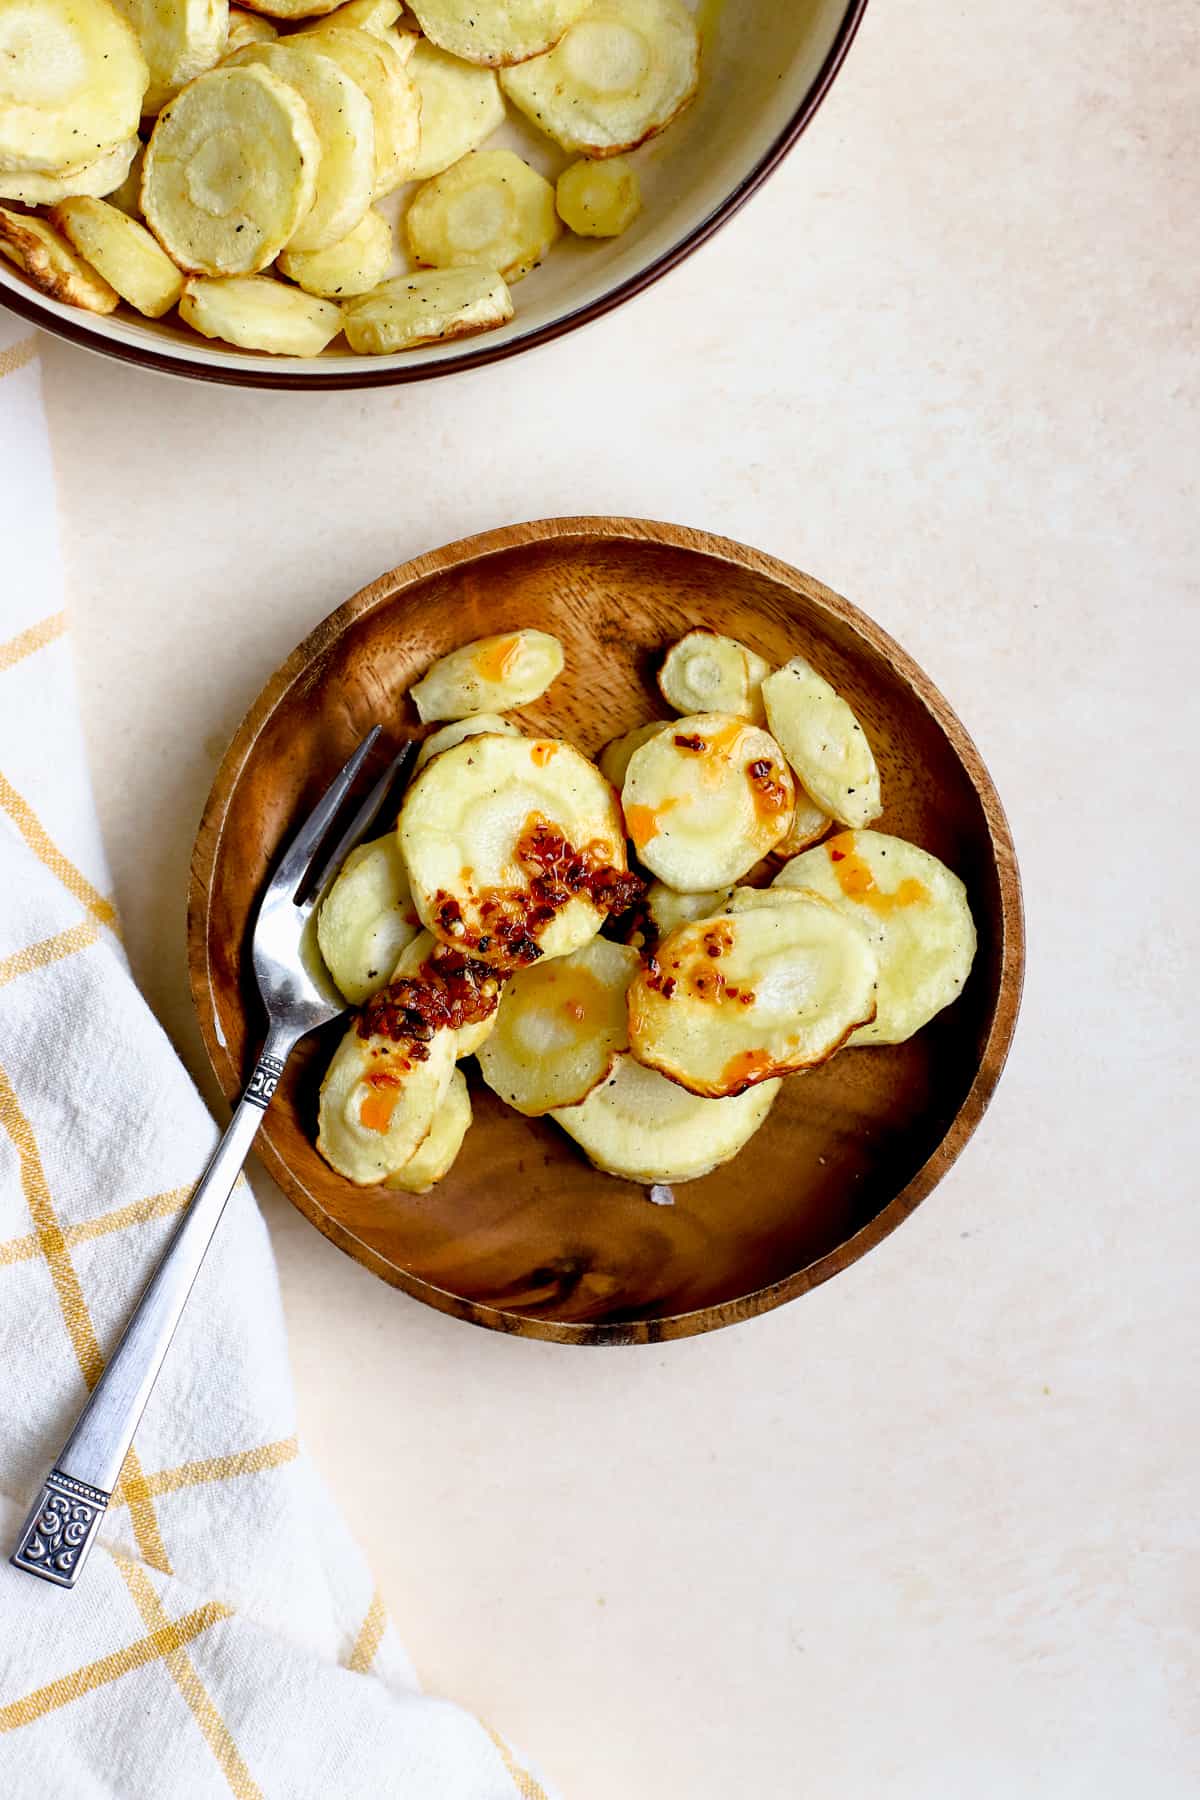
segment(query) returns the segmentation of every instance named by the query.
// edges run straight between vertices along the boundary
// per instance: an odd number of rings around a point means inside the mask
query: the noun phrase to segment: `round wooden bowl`
[[[536,731],[566,735],[587,752],[665,709],[652,680],[659,653],[691,626],[708,625],[734,634],[775,664],[798,652],[812,658],[864,720],[881,768],[886,810],[878,825],[941,856],[965,880],[979,933],[978,958],[960,999],[904,1046],[843,1051],[821,1069],[787,1080],[766,1126],[729,1165],[675,1190],[673,1205],[652,1204],[645,1189],[595,1172],[554,1125],[507,1110],[471,1072],[475,1121],[452,1173],[427,1196],[353,1187],[327,1167],[313,1148],[318,1085],[342,1026],[305,1041],[291,1061],[258,1139],[259,1154],[288,1197],[331,1241],[386,1280],[461,1319],[527,1336],[589,1345],[655,1341],[731,1324],[795,1297],[851,1264],[897,1226],[933,1188],[972,1134],[997,1083],[1013,1034],[1023,977],[1023,928],[1017,860],[1003,810],[982,760],[954,713],[919,668],[881,629],[824,585],[773,558],[727,540],[655,522],[603,517],[544,521],[476,536],[394,569],[341,606],[288,658],[250,709],[220,767],[194,847],[189,904],[190,980],[207,1051],[222,1089],[232,1100],[252,1065],[264,1023],[247,956],[253,908],[279,846],[374,721],[394,740],[418,729],[405,692],[435,656],[482,634],[531,625],[557,634],[566,646],[566,670],[543,700],[516,717]]]

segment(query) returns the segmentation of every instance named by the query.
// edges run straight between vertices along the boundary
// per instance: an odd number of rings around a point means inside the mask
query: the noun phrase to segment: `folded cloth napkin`
[[[499,1736],[456,1705],[423,1696],[365,1564],[298,1444],[277,1278],[266,1231],[244,1180],[235,1191],[139,1431],[101,1536],[77,1588],[64,1592],[7,1564],[24,1516],[216,1140],[213,1122],[129,975],[90,795],[74,701],[51,473],[34,338],[0,312],[0,1049],[0,1651],[0,1794],[7,1800],[175,1800],[226,1794],[321,1800],[538,1800],[546,1791]]]

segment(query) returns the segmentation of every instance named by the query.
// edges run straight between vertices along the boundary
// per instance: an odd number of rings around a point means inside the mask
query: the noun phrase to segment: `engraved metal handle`
[[[31,1509],[10,1563],[62,1588],[75,1586],[94,1542],[140,1420],[207,1251],[298,1033],[273,1028],[237,1108],[124,1332]]]

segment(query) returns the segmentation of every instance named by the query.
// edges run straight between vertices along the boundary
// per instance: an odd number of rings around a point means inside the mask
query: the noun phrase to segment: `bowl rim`
[[[185,359],[154,346],[118,342],[96,327],[45,312],[35,290],[0,287],[0,302],[13,312],[62,339],[131,365],[186,379],[267,390],[326,391],[395,386],[474,370],[549,343],[602,317],[644,291],[689,257],[735,215],[790,151],[818,111],[844,62],[866,11],[868,0],[848,0],[826,58],[785,127],[727,196],[678,240],[643,268],[587,303],[498,347],[484,343],[437,362],[389,368],[372,367],[373,358],[362,357],[365,368],[326,374],[291,373],[282,359],[278,372]]]
[[[256,1152],[291,1203],[340,1249],[390,1284],[454,1317],[511,1335],[582,1345],[652,1343],[706,1332],[767,1312],[841,1273],[892,1233],[933,1189],[959,1156],[984,1115],[1003,1071],[1015,1032],[1025,968],[1025,926],[1016,850],[1003,806],[982,756],[948,702],[916,662],[882,627],[845,598],[780,559],[722,536],[652,520],[603,515],[559,517],[492,529],[418,556],[376,578],[315,626],[269,679],[242,720],[220,764],[202,815],[191,857],[187,913],[187,946],[190,989],[208,1061],[227,1101],[239,1093],[243,1076],[214,1027],[208,953],[210,885],[232,796],[268,721],[317,656],[328,652],[346,632],[379,606],[403,602],[404,592],[436,575],[522,547],[567,538],[654,543],[730,562],[775,581],[858,634],[887,659],[947,737],[981,804],[1000,893],[1000,966],[993,1012],[972,1083],[931,1155],[872,1221],[816,1260],[738,1299],[645,1320],[576,1323],[538,1318],[469,1300],[394,1265],[325,1210],[262,1134]]]

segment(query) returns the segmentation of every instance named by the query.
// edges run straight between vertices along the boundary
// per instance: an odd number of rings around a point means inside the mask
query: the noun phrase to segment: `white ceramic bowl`
[[[636,154],[646,204],[640,217],[619,240],[584,241],[565,234],[542,265],[514,289],[516,315],[505,328],[474,338],[383,357],[354,356],[336,345],[316,359],[299,359],[243,352],[200,337],[172,318],[150,322],[124,307],[108,317],[94,314],[45,298],[6,260],[0,258],[0,301],[58,335],[115,357],[184,377],[263,387],[346,387],[383,385],[470,368],[515,353],[574,328],[633,296],[702,243],[736,210],[782,158],[809,122],[842,64],[867,0],[694,0],[705,40],[702,85],[694,104],[666,133]],[[489,145],[510,144],[551,179],[570,158],[512,117]],[[398,214],[406,204],[404,191],[383,204]]]

